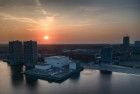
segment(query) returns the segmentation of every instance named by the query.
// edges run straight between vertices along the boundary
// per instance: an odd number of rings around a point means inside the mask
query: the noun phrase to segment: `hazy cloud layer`
[[[43,34],[56,34],[56,36],[60,37],[65,36],[69,34],[69,41],[74,42],[79,42],[84,41],[86,44],[87,40],[89,42],[102,41],[106,39],[108,41],[116,41],[117,38],[122,35],[129,34],[134,38],[132,39],[139,39],[140,31],[139,33],[140,27],[139,29],[140,19],[140,0],[0,0],[0,22],[1,20],[0,28],[2,32],[8,31],[9,27],[11,31],[15,32],[13,35],[17,32],[18,32],[18,34],[22,36],[23,31],[25,35],[24,37],[23,35],[23,39],[27,39],[28,32],[30,36],[35,31],[37,35],[41,34],[37,32],[41,32],[43,36]],[[9,37],[8,33],[2,33],[1,35],[3,40],[8,41],[2,36],[8,37]],[[105,38],[112,35],[116,34],[116,38]],[[65,42],[66,38],[63,38],[63,40],[59,39],[58,40],[57,42]],[[3,28],[4,24],[8,24],[7,28]],[[19,28],[15,26],[19,24],[20,22],[20,24]],[[86,32],[90,33],[88,35]],[[91,38],[88,38],[89,35]],[[13,26],[13,30],[12,30],[12,26]],[[45,31],[45,33],[43,32],[41,31]],[[19,29],[22,28],[22,30]],[[104,39],[99,39],[102,38]]]

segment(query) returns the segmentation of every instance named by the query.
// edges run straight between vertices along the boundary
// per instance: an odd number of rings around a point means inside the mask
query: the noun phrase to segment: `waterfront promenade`
[[[115,72],[126,73],[133,74],[140,75],[140,69],[136,68],[124,67],[124,66],[110,65],[102,65],[104,66],[92,63],[88,63],[90,64],[83,64],[83,66],[85,69],[89,69],[102,70],[110,71]]]

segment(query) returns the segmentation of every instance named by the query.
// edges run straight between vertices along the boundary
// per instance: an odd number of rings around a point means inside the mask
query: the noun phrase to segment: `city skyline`
[[[0,37],[0,43],[8,43],[8,41],[13,40],[20,40],[24,41],[29,40],[35,40],[40,44],[81,44],[116,43],[122,43],[122,36],[128,35],[131,39],[130,43],[134,43],[135,40],[140,40],[139,36],[140,34],[139,20],[140,12],[139,13],[140,5],[140,1],[136,0],[105,0],[107,1],[101,0],[58,0],[44,0],[8,0],[0,0],[0,22],[1,20],[0,29],[1,32]]]
[[[140,25],[140,0],[0,0],[0,72],[0,94],[140,94]]]

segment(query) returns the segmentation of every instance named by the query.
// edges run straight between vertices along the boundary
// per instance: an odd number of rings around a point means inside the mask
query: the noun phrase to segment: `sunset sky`
[[[93,43],[93,44],[100,43],[120,43],[124,35],[129,35],[131,38],[131,42],[135,41],[136,40],[140,40],[140,0],[0,0],[0,43],[6,43],[10,40],[37,40],[39,44],[40,43],[51,44],[61,44],[65,43],[70,44],[76,43],[80,44]]]

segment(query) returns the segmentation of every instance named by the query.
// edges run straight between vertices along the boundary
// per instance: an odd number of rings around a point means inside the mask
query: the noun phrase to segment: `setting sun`
[[[44,36],[44,39],[47,40],[49,39],[49,36]]]

